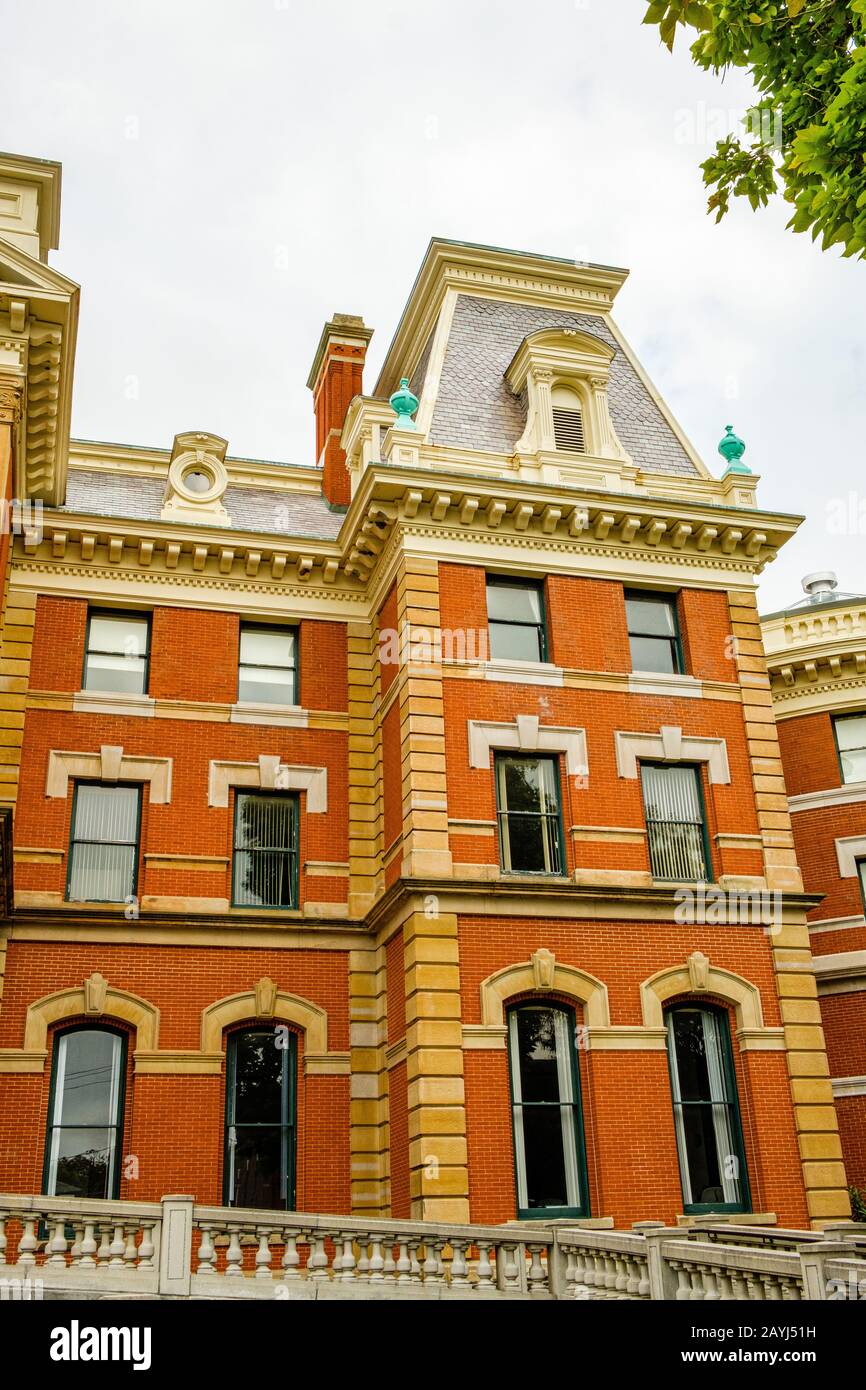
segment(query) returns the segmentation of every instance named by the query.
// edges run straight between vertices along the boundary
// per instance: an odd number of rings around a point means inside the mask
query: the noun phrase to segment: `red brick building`
[[[362,391],[369,328],[344,314],[326,324],[312,367],[318,467],[233,460],[224,441],[203,431],[178,434],[170,451],[73,443],[65,492],[33,532],[15,538],[2,653],[9,728],[22,730],[14,825],[15,905],[1,926],[5,955],[0,1031],[0,1190],[151,1199],[182,1190],[211,1203],[493,1222],[555,1216],[617,1223],[718,1213],[800,1227],[849,1213],[806,924],[810,907],[797,866],[754,593],[757,576],[800,519],[757,508],[754,477],[736,466],[717,481],[693,451],[610,317],[625,271],[441,241],[431,243],[371,396]]]
[[[779,613],[767,616],[763,625],[797,852],[807,891],[822,896],[809,915],[811,943],[836,1108],[849,1182],[866,1194],[866,923],[863,916],[866,891],[866,597],[839,592],[835,576],[829,572],[808,576],[803,582],[808,598]]]

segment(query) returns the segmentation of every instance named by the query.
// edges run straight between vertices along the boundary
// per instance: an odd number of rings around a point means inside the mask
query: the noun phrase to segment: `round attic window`
[[[209,491],[213,487],[214,479],[208,474],[195,468],[191,468],[183,474],[183,483],[189,491],[196,494],[203,494]]]

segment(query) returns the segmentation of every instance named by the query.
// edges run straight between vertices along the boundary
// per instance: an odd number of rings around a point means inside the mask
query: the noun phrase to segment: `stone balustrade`
[[[167,1196],[160,1203],[109,1202],[0,1194],[0,1299],[42,1297],[248,1299],[519,1299],[741,1301],[866,1298],[866,1232],[850,1225],[825,1232],[800,1232],[712,1223],[672,1228],[653,1222],[639,1223],[630,1231],[590,1228],[571,1222],[464,1225],[238,1209],[200,1205],[189,1196]]]

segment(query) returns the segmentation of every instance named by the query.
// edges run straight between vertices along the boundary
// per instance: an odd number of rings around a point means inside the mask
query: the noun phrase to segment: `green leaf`
[[[800,14],[803,9],[805,4],[805,0],[787,0],[787,5],[789,16],[795,18]]]

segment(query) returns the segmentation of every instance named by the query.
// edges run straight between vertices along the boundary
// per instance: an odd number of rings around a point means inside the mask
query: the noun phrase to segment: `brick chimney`
[[[307,383],[313,393],[316,425],[316,465],[323,469],[323,494],[330,504],[340,506],[348,505],[350,498],[350,481],[345,466],[345,453],[340,447],[339,441],[349,405],[354,396],[361,394],[363,368],[367,347],[373,332],[359,316],[336,313],[324,326]]]

